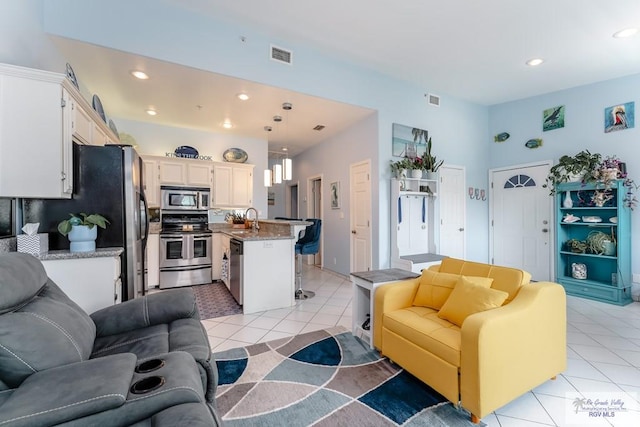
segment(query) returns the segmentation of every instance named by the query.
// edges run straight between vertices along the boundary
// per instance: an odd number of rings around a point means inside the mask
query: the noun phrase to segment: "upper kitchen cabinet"
[[[159,185],[178,185],[210,188],[212,183],[212,162],[204,160],[147,156],[142,157],[146,161],[154,160],[158,162],[159,168]]]
[[[253,171],[254,165],[238,163],[219,163],[213,162],[213,195],[212,206],[220,208],[245,208],[251,206],[253,199]]]
[[[0,197],[49,198],[70,198],[73,191],[73,141],[83,144],[92,142],[91,134],[96,124],[105,136],[104,143],[119,140],[63,74],[48,72],[0,63]]]
[[[152,208],[156,208],[160,206],[160,197],[159,174],[159,162],[153,158],[143,157],[144,171],[144,180],[143,185],[148,206]]]

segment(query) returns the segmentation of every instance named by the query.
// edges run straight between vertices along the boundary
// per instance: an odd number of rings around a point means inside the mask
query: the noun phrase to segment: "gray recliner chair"
[[[0,426],[162,426],[220,426],[214,403],[217,374],[206,333],[199,320],[193,293],[189,288],[154,294],[100,310],[90,316],[65,295],[55,283],[48,278],[40,261],[30,255],[18,253],[0,255]]]

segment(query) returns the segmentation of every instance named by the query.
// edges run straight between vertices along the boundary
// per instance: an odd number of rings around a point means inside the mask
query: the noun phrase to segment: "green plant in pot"
[[[70,243],[70,252],[86,252],[95,250],[95,241],[97,237],[97,227],[105,229],[109,221],[101,215],[97,214],[91,214],[81,213],[79,214],[70,214],[70,218],[62,221],[58,224],[58,231],[64,236],[68,236]]]
[[[399,179],[402,178],[406,178],[406,176],[402,176],[402,170],[409,170],[414,168],[413,161],[407,157],[405,157],[400,160],[396,161],[390,161],[390,166],[392,175]]]
[[[601,154],[597,153],[592,154],[588,150],[584,150],[573,156],[565,155],[561,156],[558,163],[550,168],[550,171],[543,186],[550,189],[550,195],[554,195],[557,184],[578,180],[584,183],[589,182],[593,182],[598,179],[600,167],[602,160]]]
[[[590,232],[587,236],[586,241],[588,248],[590,252],[595,254],[602,255],[614,256],[616,252],[616,242],[615,238],[613,234],[607,234],[601,231],[594,231],[596,230]]]
[[[431,154],[432,145],[432,141],[430,137],[427,142],[427,147],[425,152],[422,158],[423,169],[428,173],[435,173],[442,165],[444,161],[442,160],[438,161],[436,157]]]

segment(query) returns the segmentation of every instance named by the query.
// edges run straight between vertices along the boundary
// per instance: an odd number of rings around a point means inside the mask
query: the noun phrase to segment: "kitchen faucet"
[[[256,231],[259,231],[260,227],[259,228],[258,217],[258,211],[253,207],[251,207],[247,209],[245,213],[245,218],[248,219],[248,215],[249,211],[253,210],[255,213],[255,219],[252,224],[252,229]]]

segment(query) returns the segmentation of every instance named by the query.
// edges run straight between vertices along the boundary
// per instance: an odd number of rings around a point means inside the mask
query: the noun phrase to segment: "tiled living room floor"
[[[640,303],[635,302],[625,307],[620,307],[568,296],[568,323],[567,327],[568,355],[568,369],[554,381],[548,381],[481,420],[491,427],[565,426],[568,407],[565,392],[615,392],[630,393],[629,399],[640,400]],[[305,266],[303,289],[316,291],[316,297],[306,301],[298,301],[295,307],[249,315],[236,315],[202,321],[208,333],[213,352],[275,339],[337,325],[351,329],[351,284],[348,278],[313,267]],[[626,425],[599,418],[600,422],[592,425],[621,427]],[[640,412],[638,422],[631,425],[640,426]]]

